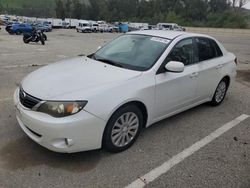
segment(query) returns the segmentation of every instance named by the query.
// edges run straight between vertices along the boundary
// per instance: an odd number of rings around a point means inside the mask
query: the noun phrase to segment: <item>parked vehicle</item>
[[[23,33],[27,33],[32,32],[33,27],[29,24],[21,23],[16,23],[14,24],[10,25],[12,26],[8,25],[6,28],[7,31],[11,34],[15,34],[19,35]]]
[[[130,29],[131,28],[134,30],[148,30],[149,28],[149,24],[147,23],[130,23],[128,24]]]
[[[112,152],[120,152],[130,147],[135,142],[143,127],[147,127],[161,120],[206,102],[210,102],[214,106],[220,105],[223,101],[231,82],[236,75],[236,60],[235,55],[229,52],[215,39],[207,35],[170,31],[152,31],[148,30],[128,33],[118,37],[87,57],[80,57],[47,66],[39,69],[25,77],[15,92],[14,99],[18,123],[23,130],[32,140],[49,149],[58,152],[75,152],[100,148],[102,147]]]
[[[48,19],[46,20],[52,23],[52,28],[62,28],[62,21],[63,23],[62,19]]]
[[[90,23],[87,21],[79,21],[78,26],[76,28],[77,32],[88,33],[92,32],[92,29]]]
[[[126,24],[120,23],[119,26],[119,32],[124,33],[128,32],[129,31],[129,27],[128,24]]]
[[[102,32],[113,32],[113,27],[112,27],[107,24],[99,24],[99,31]]]
[[[48,26],[52,31],[52,22],[50,21],[44,21],[43,24],[44,25]]]
[[[161,30],[166,30],[181,31],[185,31],[185,28],[182,27],[177,24],[173,23],[158,23],[157,26],[158,29]]]
[[[52,31],[52,27],[51,27],[48,25],[43,24],[39,23],[40,24],[36,24],[32,26],[37,30],[40,30],[44,32],[48,32]]]
[[[34,42],[39,43],[37,42],[41,41],[42,45],[45,45],[45,40],[47,40],[47,36],[40,30],[33,30],[33,32],[31,33],[24,33],[23,36],[23,42],[25,43]]]
[[[102,32],[106,32],[108,25],[106,24],[100,24],[99,27],[99,31]]]
[[[67,29],[71,28],[70,27],[70,23],[66,21],[62,21],[62,28]]]
[[[70,19],[70,28],[76,28],[76,27],[78,24],[78,19]]]
[[[91,26],[92,32],[99,32],[99,27],[98,23],[91,23]]]
[[[5,28],[5,29],[9,34],[13,34],[10,28],[12,27],[12,24],[7,24]]]

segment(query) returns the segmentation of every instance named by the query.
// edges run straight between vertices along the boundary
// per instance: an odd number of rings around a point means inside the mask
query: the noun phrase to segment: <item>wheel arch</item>
[[[129,101],[125,101],[127,102],[121,104],[116,108],[114,109],[110,115],[109,115],[108,119],[107,123],[108,122],[114,113],[120,109],[128,105],[134,105],[138,107],[141,111],[143,116],[143,127],[145,128],[147,124],[148,118],[148,111],[146,105],[142,102],[138,100],[133,100]]]
[[[144,103],[138,100],[130,100],[132,101],[127,101],[123,103],[113,110],[109,117],[103,132],[102,139],[101,147],[103,148],[104,146],[104,135],[106,131],[107,125],[114,113],[115,113],[120,109],[126,107],[128,105],[134,105],[138,107],[142,112],[143,118],[143,123],[142,127],[145,128],[147,124],[148,114],[146,106]]]
[[[229,75],[225,75],[221,80],[226,80],[227,84],[227,88],[229,88],[231,80]]]

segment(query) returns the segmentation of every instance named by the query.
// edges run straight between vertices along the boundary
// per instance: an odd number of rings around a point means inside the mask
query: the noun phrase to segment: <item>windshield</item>
[[[156,62],[160,57],[170,43],[169,39],[162,38],[150,36],[140,35],[136,35],[130,34],[132,35],[124,35],[117,38],[112,41],[99,50],[94,54],[93,54],[92,58],[106,63],[111,61],[113,65],[118,65],[125,68],[133,70],[141,71],[145,71],[151,68]]]
[[[169,25],[162,25],[162,27],[166,29],[169,29],[173,26]]]

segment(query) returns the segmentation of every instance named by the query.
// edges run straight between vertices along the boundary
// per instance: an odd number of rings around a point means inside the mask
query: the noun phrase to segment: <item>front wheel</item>
[[[45,41],[47,41],[47,35],[43,33],[44,34],[42,34]]]
[[[128,105],[119,109],[113,114],[108,122],[104,132],[103,139],[103,147],[107,150],[111,152],[120,152],[125,150],[131,146],[132,146],[138,137],[141,131],[143,122],[143,115],[141,111],[137,106],[133,105]]]
[[[45,42],[43,37],[41,37],[40,40],[43,46],[44,44],[45,46]]]
[[[223,101],[226,95],[228,87],[228,81],[226,79],[222,79],[218,85],[216,89],[212,100],[211,103],[212,106],[216,106],[220,105]]]

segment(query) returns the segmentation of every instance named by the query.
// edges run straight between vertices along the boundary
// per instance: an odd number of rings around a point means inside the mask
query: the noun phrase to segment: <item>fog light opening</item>
[[[74,143],[72,139],[66,138],[65,139],[65,144],[69,147],[73,145]]]

